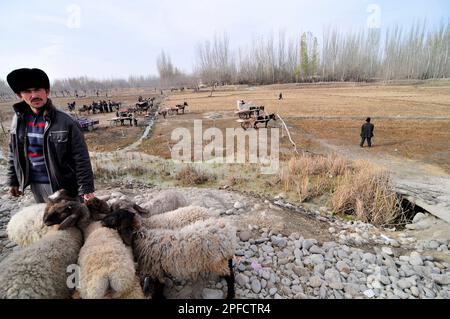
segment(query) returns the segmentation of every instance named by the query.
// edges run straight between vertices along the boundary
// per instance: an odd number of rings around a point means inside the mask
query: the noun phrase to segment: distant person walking
[[[282,93],[280,93],[279,96],[279,100],[282,100],[283,98]]]
[[[371,140],[373,136],[374,126],[371,122],[371,118],[369,116],[366,120],[366,123],[363,124],[361,128],[361,140],[360,147],[363,147],[365,140],[367,139],[368,146],[371,147],[372,147],[372,145]]]

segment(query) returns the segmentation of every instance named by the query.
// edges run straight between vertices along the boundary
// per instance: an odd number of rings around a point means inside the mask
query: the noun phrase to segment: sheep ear
[[[139,214],[148,214],[148,211],[145,209],[136,204],[134,204],[133,207]]]
[[[120,234],[124,243],[129,246],[133,245],[132,244],[132,238],[133,234],[132,230],[128,227],[121,227],[120,230]]]
[[[78,215],[74,214],[73,214],[68,217],[60,224],[59,229],[60,230],[62,230],[75,226],[78,220]]]

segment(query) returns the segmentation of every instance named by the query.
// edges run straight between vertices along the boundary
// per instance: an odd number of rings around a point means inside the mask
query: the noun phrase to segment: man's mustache
[[[36,98],[31,100],[33,102],[37,101],[41,101],[43,100],[39,98]]]

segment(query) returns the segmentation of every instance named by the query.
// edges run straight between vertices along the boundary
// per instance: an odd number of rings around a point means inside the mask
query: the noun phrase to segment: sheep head
[[[51,204],[57,203],[63,200],[70,201],[78,201],[78,198],[69,193],[68,191],[64,189],[60,189],[48,197],[48,202]]]
[[[86,201],[86,205],[89,210],[91,216],[93,220],[97,221],[101,220],[111,213],[111,210],[107,202],[96,197],[93,198]]]
[[[112,204],[111,206],[111,210],[113,211],[117,211],[122,209],[125,210],[142,215],[146,215],[150,213],[149,212],[135,203],[127,199],[125,200],[119,200]]]
[[[118,209],[109,215],[105,217],[102,221],[102,225],[106,227],[116,229],[120,234],[122,239],[125,244],[131,246],[132,244],[132,239],[134,230],[136,230],[140,228],[139,218],[138,218],[137,214],[129,210],[122,209]]]
[[[89,219],[89,212],[84,204],[80,203],[76,201],[69,201],[63,200],[59,202],[54,204],[50,204],[45,208],[44,217],[44,224],[48,226],[59,224],[59,229],[63,230],[76,225]]]

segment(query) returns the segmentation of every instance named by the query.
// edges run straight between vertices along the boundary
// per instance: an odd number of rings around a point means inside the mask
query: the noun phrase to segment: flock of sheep
[[[119,200],[110,204],[96,197],[82,204],[62,190],[50,196],[48,204],[36,204],[23,209],[12,217],[7,227],[8,237],[22,248],[12,253],[0,263],[0,298],[74,298],[91,299],[114,298],[162,298],[165,279],[195,280],[203,274],[212,273],[225,278],[228,286],[227,298],[234,298],[234,276],[232,262],[237,241],[235,228],[221,220],[218,215],[205,208],[197,206],[187,206],[187,202],[181,193],[169,190],[162,192],[148,202],[140,206],[128,200]],[[68,266],[79,265],[78,282],[75,291],[68,283]]]

